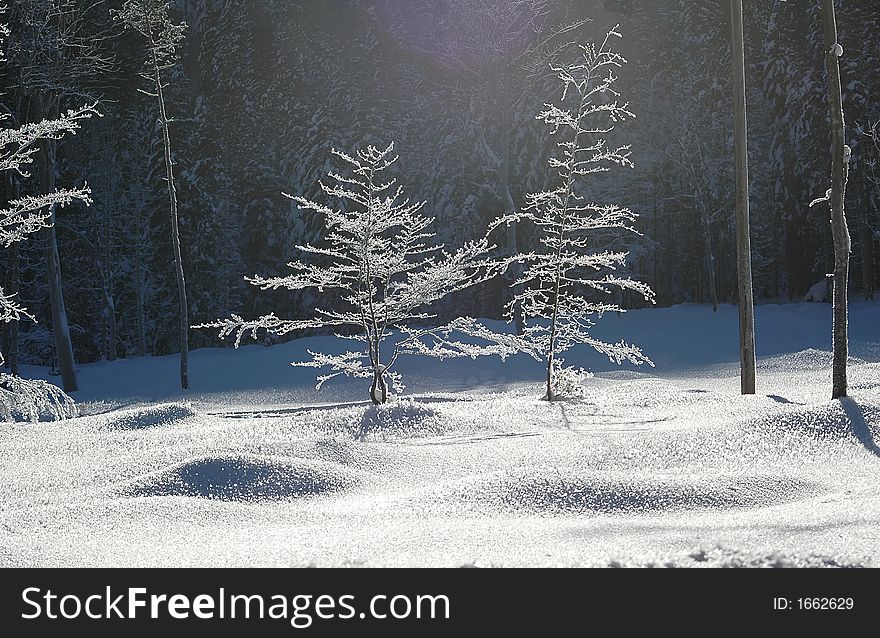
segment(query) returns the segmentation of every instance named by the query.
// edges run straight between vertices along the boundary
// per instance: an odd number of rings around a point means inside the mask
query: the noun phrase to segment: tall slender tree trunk
[[[108,205],[104,210],[103,229],[100,248],[100,253],[97,261],[103,290],[104,302],[104,353],[107,360],[114,362],[117,358],[117,343],[116,308],[114,295],[113,278],[111,263],[112,255],[111,248],[112,234],[110,209]]]
[[[849,169],[850,149],[845,143],[845,121],[842,100],[842,88],[839,59],[843,52],[839,45],[834,4],[833,0],[824,0],[822,5],[825,37],[825,52],[828,81],[828,92],[832,131],[832,181],[830,194],[831,224],[834,249],[833,312],[833,380],[832,399],[847,397],[848,321],[848,288],[851,239],[845,214],[845,195]]]
[[[179,333],[180,357],[180,373],[181,389],[189,389],[188,360],[189,340],[189,329],[188,308],[179,229],[178,204],[174,177],[169,128],[170,122],[167,115],[164,93],[159,64],[156,54],[156,45],[151,42],[151,50],[157,90],[157,96],[160,112],[160,119],[163,135],[166,175],[170,204],[172,239],[179,296],[179,312],[180,316]]]
[[[863,295],[866,301],[873,300],[876,291],[874,245],[874,238],[870,223],[871,211],[873,204],[873,196],[872,185],[865,174],[864,184],[863,211],[860,231],[862,248],[861,255]]]
[[[756,390],[756,359],[754,305],[752,277],[749,208],[749,188],[746,95],[742,0],[731,0],[733,47],[732,52],[735,123],[736,185],[736,217],[738,288],[738,299],[740,327],[741,381],[741,394],[754,394]]]
[[[7,343],[3,345],[6,348],[4,352],[11,374],[18,376],[19,358],[19,321],[13,321],[8,324]],[[10,246],[9,265],[9,286],[7,293],[11,295],[17,295],[20,290],[20,242],[15,242]]]
[[[699,206],[704,248],[704,259],[707,277],[709,299],[715,313],[718,309],[718,298],[715,269],[715,259],[712,251],[710,230],[708,213],[706,209],[705,202],[701,201],[696,204]]]
[[[145,316],[144,312],[145,306],[144,300],[145,294],[145,279],[143,261],[142,247],[140,243],[136,249],[135,260],[135,290],[137,342],[137,352],[138,356],[142,357],[146,355],[146,337]]]
[[[50,227],[44,230],[47,242],[46,252],[47,274],[55,352],[65,392],[77,391],[78,387],[73,350],[63,293],[61,268],[55,226],[55,206],[51,208]],[[48,194],[55,191],[55,144],[53,140],[41,140],[38,156],[39,178],[41,193]],[[39,122],[48,115],[49,120],[57,116],[57,105],[46,109],[43,104],[43,97],[36,93],[33,98],[34,119]]]

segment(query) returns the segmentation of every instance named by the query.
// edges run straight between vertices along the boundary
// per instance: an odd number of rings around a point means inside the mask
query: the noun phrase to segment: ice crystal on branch
[[[422,214],[425,202],[414,202],[404,196],[403,189],[386,173],[397,160],[392,143],[386,149],[370,146],[352,156],[334,149],[333,154],[347,166],[348,172],[331,172],[320,187],[328,197],[345,203],[337,208],[296,196],[290,197],[303,209],[324,217],[327,234],[323,246],[306,245],[296,247],[305,256],[312,256],[312,261],[295,260],[287,264],[292,272],[284,277],[250,277],[247,281],[264,290],[295,290],[314,289],[325,294],[336,293],[342,303],[316,309],[312,318],[284,320],[273,313],[251,322],[237,316],[198,327],[219,329],[221,338],[233,336],[237,347],[245,334],[254,337],[262,330],[275,335],[327,327],[351,334],[345,337],[359,342],[362,348],[337,355],[311,352],[312,360],[293,364],[329,370],[318,378],[318,387],[334,377],[343,376],[372,379],[371,398],[374,403],[386,403],[389,385],[403,388],[392,368],[401,355],[422,355],[442,358],[508,355],[512,350],[498,341],[481,345],[453,339],[453,332],[486,330],[472,319],[462,319],[440,327],[426,327],[435,317],[430,306],[449,295],[492,278],[505,266],[493,258],[488,236],[465,244],[453,253],[432,242],[436,234],[429,229],[435,220]]]

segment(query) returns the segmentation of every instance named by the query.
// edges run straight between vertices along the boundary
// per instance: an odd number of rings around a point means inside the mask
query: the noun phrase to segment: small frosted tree
[[[551,127],[553,136],[566,138],[557,143],[559,153],[548,161],[558,176],[556,188],[528,195],[523,211],[501,218],[497,223],[526,222],[534,227],[538,243],[535,251],[522,257],[526,263],[524,272],[517,284],[519,291],[507,307],[508,318],[513,320],[520,312],[525,329],[520,338],[508,342],[546,365],[546,398],[551,401],[571,393],[584,372],[564,365],[563,354],[579,344],[593,348],[618,364],[627,361],[637,365],[651,362],[640,349],[623,341],[612,345],[590,335],[596,319],[608,312],[624,312],[621,307],[607,299],[615,289],[633,291],[652,303],[655,295],[648,285],[614,273],[625,266],[628,253],[606,250],[592,252],[606,234],[621,231],[636,232],[632,225],[636,216],[632,211],[619,206],[592,203],[582,193],[590,176],[610,171],[613,166],[632,166],[629,147],[611,148],[604,137],[613,131],[617,123],[634,117],[627,105],[619,103],[613,86],[616,79],[614,71],[625,63],[625,59],[610,47],[611,39],[621,37],[615,28],[609,32],[600,47],[591,44],[581,45],[579,59],[569,64],[550,66],[562,83],[561,99],[549,105],[536,117]]]
[[[234,334],[236,348],[247,332],[255,339],[260,329],[275,335],[329,327],[344,333],[337,336],[360,343],[360,347],[341,354],[310,353],[312,360],[292,364],[300,367],[327,368],[329,373],[318,377],[318,386],[337,376],[371,379],[370,397],[375,405],[387,402],[390,387],[402,389],[400,375],[391,369],[402,355],[423,355],[441,358],[470,357],[492,354],[505,355],[508,349],[498,344],[475,345],[452,339],[455,330],[477,332],[484,329],[467,317],[439,327],[425,327],[436,315],[431,313],[431,305],[449,295],[490,279],[505,267],[490,256],[494,249],[487,237],[468,243],[451,254],[431,241],[435,235],[429,228],[434,220],[421,214],[425,202],[413,202],[405,197],[396,180],[385,175],[396,161],[393,143],[383,150],[371,145],[353,156],[334,150],[333,154],[349,166],[350,174],[331,172],[321,187],[325,194],[344,203],[337,209],[300,197],[290,197],[304,210],[310,210],[324,218],[327,232],[325,246],[299,245],[298,250],[313,257],[317,263],[289,262],[292,274],[276,278],[252,277],[247,281],[264,290],[286,289],[295,291],[313,289],[340,302],[326,308],[318,307],[311,318],[292,320],[277,317],[274,313],[249,322],[236,315],[198,328],[218,328],[222,339]]]
[[[17,127],[6,126],[9,120],[8,114],[0,114],[0,174],[10,171],[23,178],[31,177],[28,170],[40,148],[41,141],[61,139],[65,134],[76,134],[82,121],[96,115],[94,105],[67,112],[57,119],[42,121]],[[34,196],[27,196],[11,200],[0,211],[0,247],[5,249],[52,224],[55,207],[68,205],[75,201],[91,204],[89,187],[77,189],[61,189]],[[0,420],[23,419],[36,420],[42,417],[58,419],[75,416],[76,412],[73,402],[65,393],[55,386],[46,382],[25,380],[9,374],[0,374]],[[0,287],[0,322],[9,323],[25,319],[36,321],[13,295],[7,295]],[[0,39],[8,33],[6,26],[0,23]],[[5,61],[0,50],[0,62]]]

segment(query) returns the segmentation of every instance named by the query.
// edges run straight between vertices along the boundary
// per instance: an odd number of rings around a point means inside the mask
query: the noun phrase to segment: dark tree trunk
[[[736,192],[736,218],[738,282],[738,301],[740,321],[741,382],[741,394],[754,394],[756,390],[756,363],[754,306],[752,276],[749,212],[749,189],[746,94],[742,0],[731,0],[733,41],[732,59],[733,63],[736,163],[737,169]]]
[[[874,249],[874,238],[870,222],[873,203],[873,196],[872,185],[866,176],[864,184],[865,188],[863,200],[863,212],[860,232],[862,249],[861,254],[862,276],[863,298],[867,301],[873,300],[876,290],[875,260]]]
[[[712,251],[710,225],[707,208],[704,201],[697,202],[700,213],[700,222],[702,230],[702,236],[704,247],[704,261],[708,286],[708,296],[714,312],[718,311],[718,295],[716,283],[715,262],[715,258]]]
[[[109,361],[115,361],[117,357],[117,327],[116,306],[114,294],[113,277],[111,262],[112,222],[109,206],[105,206],[103,225],[103,232],[100,263],[104,293],[105,315],[105,340],[106,356]]]
[[[137,354],[142,357],[146,355],[146,337],[144,291],[145,285],[145,281],[142,248],[139,244],[136,250],[135,261],[136,310],[137,336]]]
[[[832,180],[830,193],[831,223],[834,248],[833,313],[833,380],[832,399],[847,397],[848,321],[848,288],[851,239],[845,214],[845,197],[848,175],[850,151],[845,142],[845,122],[842,100],[842,91],[839,58],[843,51],[839,48],[834,0],[823,0],[823,13],[828,81],[828,92],[832,131]]]
[[[63,389],[67,392],[78,391],[74,356],[63,294],[61,268],[55,226],[55,206],[51,209],[50,226],[44,231],[47,239],[46,257],[48,286],[55,350],[58,366],[62,377]],[[55,142],[51,140],[42,140],[39,146],[41,151],[37,154],[38,160],[40,189],[45,195],[55,191]],[[36,122],[42,120],[47,114],[50,119],[57,116],[57,106],[44,110],[42,95],[36,94],[33,99],[33,108]]]
[[[13,321],[6,325],[7,329],[7,334],[4,343],[4,354],[11,374],[18,376],[19,354],[19,321]],[[18,295],[20,288],[20,242],[15,242],[10,246],[8,262],[9,270],[9,283],[6,291],[8,295],[13,296]]]

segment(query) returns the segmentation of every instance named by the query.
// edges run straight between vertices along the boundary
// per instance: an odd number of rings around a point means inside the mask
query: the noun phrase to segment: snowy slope
[[[80,392],[75,395],[78,401],[112,400],[131,401],[185,400],[228,401],[230,395],[239,394],[247,405],[256,400],[271,403],[301,402],[306,403],[364,399],[363,382],[330,382],[319,394],[314,391],[315,370],[290,367],[290,362],[310,359],[306,351],[340,352],[351,345],[328,337],[312,337],[269,348],[248,344],[236,351],[229,348],[207,348],[191,352],[190,369],[192,391],[185,394],[178,389],[178,356],[124,360],[79,366]],[[738,318],[736,306],[722,305],[716,314],[707,306],[696,304],[636,311],[605,317],[596,327],[595,336],[608,341],[627,340],[641,346],[657,365],[656,370],[642,369],[643,373],[666,375],[692,368],[738,361]],[[434,390],[469,390],[473,387],[542,379],[542,365],[524,356],[519,356],[504,364],[494,358],[440,362],[430,359],[400,360],[407,387],[416,393]],[[802,304],[757,306],[757,349],[759,358],[810,350],[831,350],[831,314],[829,304]],[[856,303],[851,306],[851,356],[880,358],[880,304]],[[591,350],[578,350],[567,362],[597,371],[639,370],[629,365],[620,368]],[[47,375],[46,369],[24,368],[23,376],[59,381]],[[510,328],[501,322],[492,325],[500,331]]]
[[[540,366],[532,363],[503,367],[493,362],[409,363],[424,379],[411,378],[412,397],[379,409],[363,404],[363,382],[343,383],[316,394],[310,374],[287,365],[317,339],[271,348],[198,351],[193,356],[194,401],[183,404],[174,388],[174,357],[82,366],[86,416],[63,424],[0,425],[0,564],[5,565],[565,565],[811,565],[872,564],[880,548],[880,306],[858,303],[853,310],[852,400],[829,402],[828,306],[810,305],[759,307],[760,391],[756,397],[738,396],[735,308],[722,308],[716,316],[701,306],[641,311],[605,320],[602,336],[625,336],[641,344],[659,363],[655,370],[603,372],[590,382],[590,397],[579,403],[548,404],[540,400]],[[110,410],[115,403],[146,402]]]

